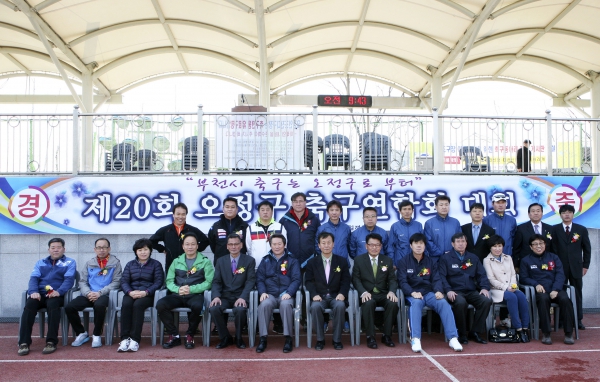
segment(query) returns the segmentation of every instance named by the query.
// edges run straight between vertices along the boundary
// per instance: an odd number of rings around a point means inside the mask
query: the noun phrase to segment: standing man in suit
[[[321,256],[314,256],[307,264],[305,278],[305,283],[311,299],[310,312],[312,319],[315,324],[317,335],[317,342],[314,350],[322,350],[325,344],[324,337],[324,310],[328,308],[332,310],[331,316],[333,324],[333,345],[335,350],[342,350],[341,336],[345,318],[345,310],[348,304],[348,296],[351,280],[347,259],[333,254],[334,242],[334,236],[328,232],[321,232],[318,238]]]
[[[371,232],[366,238],[366,246],[367,252],[355,258],[353,270],[353,283],[359,295],[361,306],[362,317],[367,336],[367,346],[372,349],[377,349],[377,343],[375,337],[375,326],[374,321],[375,309],[378,305],[384,308],[384,331],[382,339],[382,343],[389,347],[394,347],[395,345],[391,338],[393,321],[398,312],[398,308],[396,292],[398,285],[394,272],[393,262],[390,257],[380,254],[383,243],[381,235]]]
[[[461,231],[465,234],[467,241],[466,251],[476,254],[482,263],[489,253],[489,251],[486,240],[495,234],[495,230],[483,222],[484,208],[483,203],[473,203],[470,207],[470,215],[473,222],[461,225]]]
[[[565,204],[560,207],[559,212],[563,222],[553,226],[552,237],[552,245],[553,251],[560,259],[563,265],[565,277],[575,289],[577,304],[578,326],[580,330],[586,330],[582,322],[582,279],[588,271],[591,259],[591,245],[587,228],[581,225],[572,222],[575,210],[572,205]]]
[[[188,233],[193,233],[198,239],[198,251],[201,252],[209,245],[209,240],[205,234],[199,229],[186,223],[186,217],[188,213],[188,207],[183,203],[176,203],[173,208],[173,223],[160,228],[149,238],[152,243],[152,248],[165,254],[165,272],[167,273],[173,261],[184,253],[183,244],[183,238]],[[164,245],[158,243],[162,241]]]
[[[256,279],[254,258],[240,253],[244,243],[238,234],[229,234],[226,245],[230,256],[222,256],[217,262],[211,291],[213,299],[210,304],[209,309],[219,334],[220,342],[215,348],[220,349],[224,348],[234,343],[233,339],[228,331],[224,313],[225,309],[233,309],[235,324],[235,346],[240,349],[245,349],[246,345],[242,338],[242,329],[246,323],[250,291],[254,288]]]
[[[527,139],[523,141],[523,147],[517,150],[517,158],[516,156],[517,164],[517,172],[527,172],[531,171],[531,152],[528,147],[531,143],[531,141]]]
[[[512,256],[513,264],[517,273],[519,272],[520,260],[533,253],[528,243],[530,238],[535,234],[542,235],[545,239],[549,248],[552,237],[551,232],[552,226],[541,221],[543,214],[543,206],[538,203],[533,203],[528,208],[528,214],[530,221],[518,225],[513,245],[513,252]]]

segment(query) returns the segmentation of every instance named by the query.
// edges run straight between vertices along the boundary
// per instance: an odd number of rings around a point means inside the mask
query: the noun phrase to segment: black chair
[[[151,171],[155,169],[157,161],[157,155],[155,151],[146,149],[138,150],[135,160],[137,161],[137,167],[134,167],[134,170],[141,171]]]
[[[324,164],[325,168],[332,167],[344,167],[345,170],[348,170],[350,166],[350,143],[349,138],[341,134],[332,134],[324,137]]]
[[[475,146],[464,146],[459,149],[459,156],[461,157],[461,161],[463,165],[463,170],[467,172],[490,172],[490,161],[489,156],[484,157],[480,148]]]
[[[389,169],[390,149],[389,140],[388,136],[372,132],[370,132],[361,134],[359,142],[359,147],[362,163],[362,168],[366,170],[385,170]]]
[[[313,131],[305,130],[304,134],[305,140],[305,167],[312,169],[313,163]],[[320,137],[318,137],[318,152],[321,153],[323,152],[323,139]]]
[[[185,139],[184,141],[182,153],[182,162],[183,170],[196,170],[198,165],[198,136],[193,136]],[[203,138],[203,169],[208,172],[209,144],[208,138]]]
[[[133,144],[127,143],[120,143],[114,146],[113,145],[112,153],[105,153],[105,171],[132,171],[134,160],[135,162],[135,148]]]

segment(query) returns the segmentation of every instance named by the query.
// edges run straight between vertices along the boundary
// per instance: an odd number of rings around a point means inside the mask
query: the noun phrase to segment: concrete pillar
[[[442,78],[434,73],[433,74],[431,86],[431,105],[432,109],[437,108],[439,114],[443,114],[443,110],[440,110],[442,99]]]
[[[592,172],[596,174],[600,173],[600,122],[597,121],[592,122],[591,135],[591,142],[592,168]],[[598,119],[600,118],[600,73],[591,70],[587,73],[594,84],[591,89],[591,118]]]
[[[85,116],[82,118],[81,137],[81,145],[82,171],[93,171],[93,122],[91,116]],[[82,79],[82,102],[84,106],[84,110],[88,113],[93,113],[93,87],[92,76],[91,72],[87,74],[83,74]]]
[[[260,106],[265,107],[269,112],[270,108],[270,84],[269,75],[270,69],[268,61],[265,25],[265,12],[263,0],[255,0],[255,9],[257,25],[257,31],[259,55],[259,98]]]

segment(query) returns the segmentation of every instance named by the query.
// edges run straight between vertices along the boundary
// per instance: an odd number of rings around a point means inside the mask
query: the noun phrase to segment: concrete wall
[[[54,235],[0,235],[0,318],[8,318],[21,317],[21,293],[27,289],[28,280],[33,266],[38,259],[48,256],[47,243]],[[592,248],[592,259],[589,271],[584,278],[583,301],[583,308],[600,308],[600,267],[598,267],[600,242],[600,230],[589,229]],[[94,241],[100,236],[92,235],[64,235],[67,256],[76,259],[79,270],[82,264],[94,256]],[[119,258],[124,268],[126,263],[134,258],[132,247],[135,240],[140,239],[141,235],[108,235],[107,237],[111,242],[111,254]],[[153,257],[164,263],[164,255],[153,252]],[[203,253],[212,259],[212,255],[209,248]]]

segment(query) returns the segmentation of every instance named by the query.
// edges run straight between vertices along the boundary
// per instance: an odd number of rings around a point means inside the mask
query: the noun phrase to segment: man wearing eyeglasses
[[[528,285],[534,287],[536,292],[536,302],[539,318],[539,323],[543,336],[541,343],[551,345],[552,341],[550,335],[551,330],[550,321],[550,309],[551,303],[558,303],[560,310],[560,317],[563,324],[564,334],[564,343],[570,345],[574,344],[573,332],[574,324],[574,312],[573,307],[567,293],[562,289],[565,282],[565,275],[563,269],[563,264],[557,255],[546,250],[546,245],[544,236],[535,233],[529,240],[530,247],[533,253],[527,256],[521,260],[520,275],[519,281],[523,285]]]
[[[255,261],[253,257],[240,253],[244,243],[238,234],[229,234],[226,243],[229,256],[222,256],[217,261],[211,292],[213,299],[210,304],[210,312],[220,337],[220,342],[215,348],[222,349],[234,343],[238,349],[245,349],[246,345],[242,338],[242,330],[247,321],[247,312],[249,304],[250,292],[254,288],[256,279],[255,272]],[[235,343],[227,328],[227,317],[222,314],[227,309],[233,309],[235,324]]]
[[[367,346],[372,349],[377,349],[377,342],[375,336],[375,326],[374,322],[375,310],[378,306],[384,308],[384,327],[382,339],[382,343],[390,348],[396,346],[391,338],[393,322],[398,312],[398,300],[396,294],[398,283],[394,273],[393,259],[380,253],[383,243],[381,235],[372,232],[366,236],[366,248],[367,252],[355,258],[353,270],[353,283],[358,293],[361,307],[362,318],[367,336]]]
[[[101,337],[103,330],[106,312],[109,304],[109,295],[111,290],[118,290],[120,287],[120,281],[122,274],[122,268],[119,259],[110,254],[110,243],[108,239],[104,238],[100,238],[96,240],[94,250],[96,255],[86,263],[80,271],[81,275],[79,283],[80,295],[71,301],[65,306],[65,310],[69,323],[71,324],[76,335],[76,338],[71,345],[77,347],[90,340],[89,336],[82,324],[78,313],[88,307],[94,307],[94,326],[92,348],[102,347]]]

